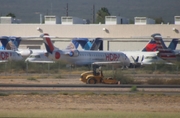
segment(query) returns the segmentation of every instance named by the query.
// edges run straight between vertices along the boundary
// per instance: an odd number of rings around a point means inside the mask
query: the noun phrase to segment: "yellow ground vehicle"
[[[115,78],[109,77],[104,77],[103,74],[101,67],[98,65],[93,65],[93,71],[88,71],[81,74],[80,80],[85,83],[88,84],[105,83],[103,84],[117,84],[118,82]]]

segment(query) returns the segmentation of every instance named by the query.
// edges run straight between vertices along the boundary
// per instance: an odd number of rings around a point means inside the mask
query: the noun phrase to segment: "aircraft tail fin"
[[[164,49],[168,49],[175,50],[178,43],[178,39],[172,39],[172,40],[168,47],[167,48],[160,34],[154,34],[152,35],[153,39],[151,39],[148,43],[142,50],[143,51],[158,51],[158,48],[160,50]]]
[[[81,45],[82,49],[87,50],[98,50],[100,46],[102,43],[102,39],[100,38],[96,38],[92,43],[87,39],[89,38],[74,38],[73,40],[72,38],[72,43],[73,43],[76,49],[77,49],[79,44]],[[70,44],[71,46],[67,46],[69,47],[65,49],[72,49],[73,46],[72,45],[73,44]]]
[[[88,38],[75,38],[73,39],[72,40],[72,41],[76,48],[78,48],[79,43],[80,44],[82,48],[82,49],[87,50],[89,50],[92,45],[91,42],[89,42]]]
[[[0,37],[0,38],[2,45],[3,48],[4,46],[4,49],[11,50],[18,50],[19,45],[21,41],[21,38],[19,37],[13,37],[4,36]]]
[[[179,40],[177,39],[172,39],[171,43],[169,44],[168,49],[175,50],[177,46]]]
[[[73,42],[69,42],[71,43],[66,47],[66,50],[70,50],[77,49],[79,44],[77,46],[77,42],[75,45]]]
[[[157,51],[157,44],[156,43],[152,38],[142,50],[143,51]]]
[[[19,48],[20,42],[23,40],[19,37],[10,37],[10,39],[17,48]]]
[[[150,36],[153,37],[153,38],[155,41],[157,45],[157,48],[158,52],[160,50],[168,49],[165,44],[160,34],[154,34]]]
[[[88,41],[83,48],[85,49],[83,50],[90,50],[91,46],[92,48],[92,43],[89,41]]]
[[[92,50],[98,50],[100,46],[102,43],[102,39],[100,38],[96,38],[92,44],[91,48],[89,49]]]
[[[51,53],[55,50],[59,48],[55,47],[52,41],[49,36],[49,34],[45,33],[43,34],[39,37],[43,38],[44,43],[47,51],[49,53]]]
[[[7,44],[8,44],[9,40],[7,39],[10,39],[6,36],[1,36],[0,39],[2,44],[1,49],[4,50],[5,49]]]
[[[73,38],[71,43],[73,43],[76,49],[77,48],[79,47],[79,42],[76,41],[76,38]]]
[[[157,49],[159,52],[158,51],[158,56],[164,60],[168,61],[169,62],[177,60],[176,59],[176,55],[173,51],[173,50],[166,47],[165,49],[163,45],[165,45],[163,43],[165,42],[162,42],[162,38],[160,34],[156,35],[157,34],[153,35],[152,36],[156,42],[157,44]]]

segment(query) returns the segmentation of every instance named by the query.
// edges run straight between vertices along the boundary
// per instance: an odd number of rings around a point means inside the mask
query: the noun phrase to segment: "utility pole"
[[[53,9],[52,11],[53,7],[53,4],[51,2],[51,16],[53,13]]]
[[[66,9],[66,16],[68,16],[68,4],[67,2]]]
[[[92,18],[92,23],[95,23],[95,5],[93,5],[93,9]]]

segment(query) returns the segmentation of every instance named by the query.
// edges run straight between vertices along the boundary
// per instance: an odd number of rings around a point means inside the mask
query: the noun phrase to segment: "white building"
[[[49,16],[44,16],[45,22],[45,24],[60,24],[60,20],[59,17],[55,16],[51,16],[47,15]]]
[[[0,17],[0,23],[3,24],[12,24],[12,17],[8,17],[4,16],[6,17]]]
[[[180,16],[174,16],[174,24],[178,24],[179,26],[180,22]]]
[[[62,16],[61,19],[61,24],[66,25],[79,24],[85,24],[85,20],[77,17],[67,16]]]
[[[142,25],[151,24],[155,24],[155,20],[150,18],[144,17],[136,17],[134,18],[135,24],[136,25]]]
[[[57,38],[53,38],[54,44],[61,49],[65,49],[71,40],[71,39],[76,37],[81,38],[95,38],[99,37],[103,39],[103,50],[118,50],[122,51],[133,50],[141,50],[147,43],[151,38],[150,36],[155,33],[160,33],[165,41],[167,46],[172,39],[173,38],[179,38],[180,40],[180,25],[174,24],[163,24],[145,25],[123,24],[119,25],[101,24],[82,24],[85,22],[77,22],[74,24],[72,23],[75,23],[74,17],[64,17],[65,21],[60,24],[0,24],[0,36],[11,36],[24,37],[35,36],[39,37],[41,33],[47,33],[51,36],[59,37]],[[21,45],[20,43],[20,48],[36,48],[45,49],[42,38],[34,38],[26,40],[22,40]],[[68,24],[67,20],[70,20],[69,24],[73,25],[64,25],[63,23]],[[176,49],[180,49],[180,45],[178,44]],[[146,21],[143,23],[146,24]]]
[[[0,17],[0,24],[17,24],[21,23],[21,19],[11,18],[13,17],[7,16],[2,16],[4,17]]]
[[[109,25],[113,25],[114,23],[114,25],[119,24],[129,24],[129,20],[126,18],[118,16],[106,16],[105,19],[105,24]]]

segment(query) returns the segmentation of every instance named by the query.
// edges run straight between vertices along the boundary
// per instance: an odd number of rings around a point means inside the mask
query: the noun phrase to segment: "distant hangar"
[[[1,22],[0,27],[0,36],[10,36],[31,37],[38,36],[42,33],[48,33],[52,36],[60,37],[54,39],[54,44],[58,47],[62,49],[66,47],[69,43],[72,38],[77,37],[84,37],[88,38],[92,40],[97,37],[103,38],[103,50],[141,50],[147,43],[151,38],[150,36],[155,33],[160,33],[168,45],[172,38],[180,38],[180,16],[174,16],[174,24],[155,24],[155,20],[145,17],[134,17],[135,24],[129,24],[129,20],[123,17],[117,16],[107,16],[105,24],[87,24],[89,21],[75,17],[69,16],[64,16],[60,18],[56,16],[44,16],[44,25],[41,17],[39,24],[24,24],[20,23],[20,20],[16,20],[9,17],[1,17],[0,22]],[[31,38],[33,39],[23,40],[19,48],[45,49],[41,38]],[[180,49],[180,46],[178,45],[177,49]]]

